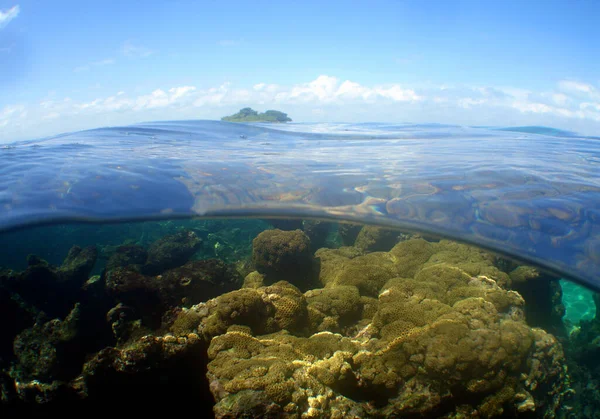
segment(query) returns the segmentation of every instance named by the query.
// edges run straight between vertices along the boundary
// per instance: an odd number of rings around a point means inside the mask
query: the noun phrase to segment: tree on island
[[[251,108],[246,106],[246,108],[242,108],[239,112],[233,115],[227,116],[221,118],[222,121],[235,122],[273,122],[277,123],[290,122],[293,120],[288,117],[286,113],[274,110],[268,110],[263,113],[259,113]]]

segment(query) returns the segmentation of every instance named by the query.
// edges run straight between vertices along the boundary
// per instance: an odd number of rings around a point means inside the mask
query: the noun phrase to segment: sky
[[[77,130],[158,120],[217,119],[248,106],[260,112],[270,109],[284,111],[296,122],[402,122],[505,126],[540,125],[600,136],[600,33],[596,27],[600,11],[600,0],[491,0],[469,1],[451,0],[239,1],[235,0],[165,1],[0,0],[0,142],[39,138]]]

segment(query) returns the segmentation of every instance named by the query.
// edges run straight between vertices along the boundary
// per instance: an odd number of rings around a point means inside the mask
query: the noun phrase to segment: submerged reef
[[[0,335],[0,408],[2,412],[59,412],[66,407],[111,411],[124,402],[150,414],[158,407],[192,408],[203,417],[230,418],[365,418],[424,417],[428,418],[567,417],[573,400],[572,379],[566,355],[597,369],[598,350],[590,336],[600,330],[597,322],[584,325],[577,336],[567,337],[561,328],[560,284],[546,277],[544,292],[534,293],[534,280],[545,277],[533,268],[500,263],[496,256],[477,248],[447,240],[431,240],[381,227],[312,222],[286,224],[281,221],[253,237],[247,258],[233,264],[214,257],[215,252],[194,229],[184,229],[148,244],[128,243],[114,247],[100,274],[91,275],[96,252],[75,246],[59,268],[33,256],[26,271],[0,270],[0,309],[5,318],[16,319]],[[43,284],[43,290],[59,296],[69,283],[64,299],[44,300],[25,284]],[[571,344],[580,338],[577,352]]]
[[[569,389],[563,350],[557,339],[542,329],[529,327],[525,321],[524,300],[518,293],[499,287],[510,283],[509,277],[489,263],[488,255],[470,247],[446,241],[431,243],[421,239],[410,239],[398,244],[388,252],[362,253],[361,248],[320,249],[322,288],[308,291],[304,294],[308,316],[304,316],[304,305],[298,294],[293,304],[297,311],[285,310],[294,315],[282,323],[304,317],[308,321],[303,329],[297,319],[290,328],[272,320],[278,316],[238,317],[233,322],[229,313],[251,305],[260,305],[268,312],[272,297],[276,302],[282,298],[265,287],[238,290],[193,308],[209,321],[200,323],[199,330],[210,340],[208,374],[211,390],[216,399],[215,413],[217,417],[387,417],[398,416],[455,417],[459,415],[487,417],[532,413],[549,414],[555,411]],[[238,305],[220,313],[234,299]]]

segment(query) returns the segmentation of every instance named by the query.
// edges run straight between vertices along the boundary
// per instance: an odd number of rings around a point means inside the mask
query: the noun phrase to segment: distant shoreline
[[[225,116],[221,118],[222,121],[231,122],[256,122],[279,123],[291,122],[292,120],[287,114],[276,110],[268,110],[263,113],[259,113],[251,108],[247,107],[248,108],[243,108],[237,113],[229,116]]]

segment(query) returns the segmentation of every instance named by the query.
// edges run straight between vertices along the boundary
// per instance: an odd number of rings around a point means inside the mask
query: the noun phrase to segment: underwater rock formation
[[[240,287],[242,283],[241,275],[231,266],[217,259],[207,259],[188,262],[182,266],[164,271],[162,275],[154,276],[148,276],[127,267],[116,268],[106,272],[104,277],[107,293],[117,301],[133,309],[146,325],[154,329],[160,324],[162,315],[165,311],[175,306],[187,306],[208,300],[220,294]]]
[[[83,248],[73,245],[60,267],[56,267],[33,255],[28,256],[28,266],[25,271],[5,276],[2,280],[2,287],[18,295],[28,304],[42,311],[50,317],[64,317],[70,312],[74,304],[81,296],[81,288],[88,279],[97,258],[97,250],[95,246]]]
[[[394,235],[367,229],[361,245],[311,251],[311,241],[303,230],[265,230],[253,239],[253,269],[243,280],[235,266],[216,259],[190,260],[202,242],[196,235],[185,231],[156,242],[147,252],[137,246],[119,246],[101,275],[83,279],[89,258],[76,250],[59,270],[32,256],[30,265],[55,279],[68,277],[78,290],[64,316],[48,316],[33,301],[20,300],[16,288],[6,287],[24,274],[0,271],[0,302],[6,302],[7,315],[23,315],[24,323],[10,330],[11,346],[2,340],[0,366],[0,403],[13,405],[100,408],[106,403],[114,410],[118,403],[134,404],[151,414],[153,406],[193,407],[201,417],[233,418],[266,417],[309,418],[459,417],[552,417],[571,392],[561,342],[546,330],[527,324],[527,300],[513,288],[522,279],[518,272],[508,274],[495,266],[495,257],[480,249],[446,240],[431,241]],[[579,355],[583,362],[591,362],[596,353],[592,349]]]
[[[527,326],[523,309],[524,301],[518,293],[501,287],[511,284],[508,275],[494,267],[490,255],[468,246],[446,241],[430,243],[418,238],[398,243],[391,251],[364,254],[358,249],[321,250],[316,254],[321,260],[321,280],[326,288],[306,291],[309,335],[282,326],[266,328],[268,316],[257,324],[244,317],[232,321],[232,312],[264,311],[267,306],[264,288],[245,289],[244,301],[253,301],[251,309],[239,303],[217,317],[219,327],[210,329],[208,376],[215,400],[216,417],[394,417],[399,416],[454,417],[458,415],[490,417],[506,414],[552,414],[569,390],[562,346],[554,337],[543,330]],[[203,322],[213,323],[219,304],[218,298],[209,310],[210,302],[203,306]]]
[[[400,232],[395,230],[383,228],[375,226],[365,225],[360,230],[353,245],[364,252],[389,251],[399,240]]]
[[[314,270],[313,257],[310,248],[310,238],[301,230],[286,231],[277,229],[262,231],[253,241],[252,261],[257,271],[265,275],[267,282],[272,283],[284,280],[303,288],[310,284]]]
[[[37,323],[30,328],[24,330],[14,339],[13,348],[17,361],[13,370],[13,376],[19,381],[31,381],[36,380],[44,382],[51,382],[55,380],[63,380],[73,375],[73,371],[77,371],[84,357],[79,351],[80,342],[78,334],[80,311],[78,303],[71,312],[64,320],[56,319],[41,323]]]
[[[130,269],[141,271],[142,267],[146,262],[148,255],[147,251],[142,246],[136,245],[123,245],[117,247],[115,251],[110,256],[104,269],[109,270],[120,267],[127,267]]]
[[[198,328],[200,334],[208,341],[214,337],[226,332],[230,326],[236,325],[244,326],[258,334],[271,333],[285,329],[302,335],[308,333],[308,315],[306,299],[297,287],[285,281],[281,281],[268,286],[256,288],[244,288],[227,293],[192,308],[202,320]]]
[[[147,275],[157,275],[168,269],[174,268],[185,264],[191,257],[202,246],[202,240],[193,230],[183,230],[176,233],[162,237],[151,244],[147,253],[147,259],[142,268],[142,272]]]

